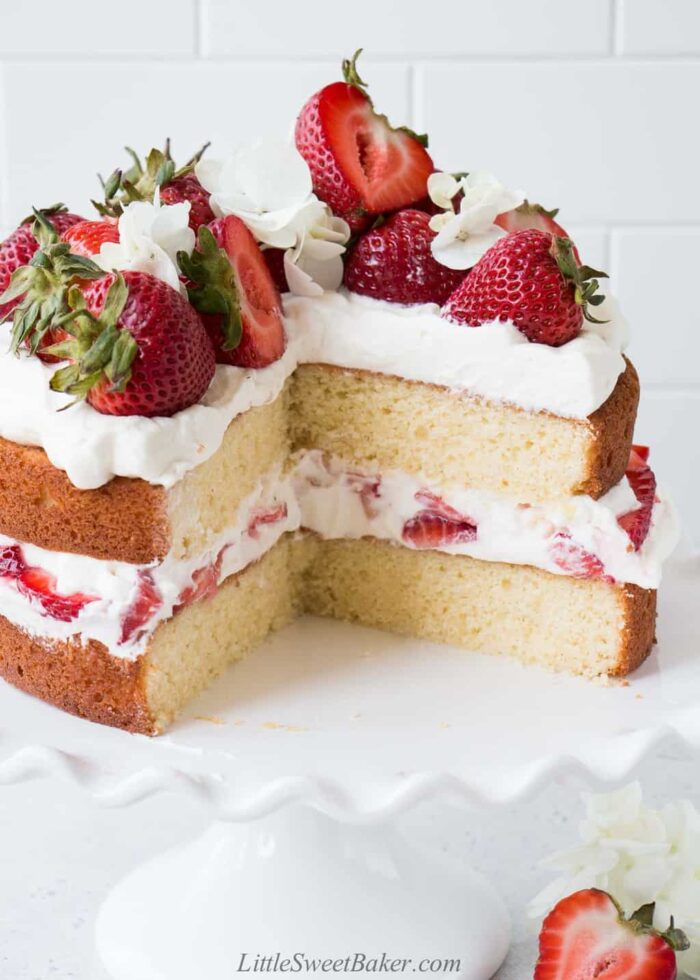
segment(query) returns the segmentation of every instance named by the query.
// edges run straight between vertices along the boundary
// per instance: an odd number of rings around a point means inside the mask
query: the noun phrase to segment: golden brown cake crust
[[[101,643],[92,640],[82,643],[79,638],[61,641],[46,641],[30,636],[0,615],[0,675],[15,686],[67,712],[92,721],[133,732],[152,735],[157,731],[146,700],[144,684],[144,658],[129,660],[110,655]]]
[[[116,478],[98,489],[78,490],[63,471],[55,467],[41,448],[16,444],[0,437],[0,533],[20,541],[53,550],[87,555],[95,558],[145,564],[166,555],[170,545],[166,490],[139,479]]]
[[[624,608],[624,618],[625,626],[621,642],[620,656],[616,669],[610,672],[612,676],[625,676],[636,670],[648,657],[655,642],[655,633],[657,610],[657,590],[644,589],[633,584],[626,584],[622,587],[621,598]]]
[[[631,362],[625,358],[627,367],[607,401],[587,420],[595,435],[588,461],[589,477],[577,491],[597,499],[618,483],[624,475],[627,468],[639,401],[640,387],[636,370]]]

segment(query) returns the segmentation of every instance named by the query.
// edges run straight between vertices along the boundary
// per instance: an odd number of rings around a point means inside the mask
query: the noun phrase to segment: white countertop
[[[108,980],[93,953],[92,928],[95,910],[110,886],[131,868],[158,851],[198,835],[206,825],[206,815],[198,804],[182,796],[162,795],[126,809],[100,809],[76,787],[53,778],[0,788],[0,971],[3,980]],[[545,854],[572,842],[581,810],[578,795],[583,786],[578,778],[568,777],[553,782],[529,802],[500,809],[473,811],[424,804],[402,819],[404,829],[426,844],[444,850],[457,860],[470,860],[497,884],[512,910],[516,943],[497,980],[530,980],[536,947],[523,911],[526,902],[548,878],[536,865]],[[692,798],[696,763],[663,754],[650,757],[640,773],[648,800],[655,805],[683,796]]]

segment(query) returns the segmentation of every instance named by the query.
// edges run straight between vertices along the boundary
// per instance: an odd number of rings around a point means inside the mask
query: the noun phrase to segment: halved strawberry
[[[264,508],[259,508],[253,511],[248,523],[247,532],[251,538],[256,539],[259,537],[260,527],[277,523],[287,517],[288,509],[286,503],[281,503],[272,507]]]
[[[200,228],[197,247],[190,256],[182,252],[178,256],[181,270],[189,282],[188,294],[192,304],[199,312],[216,352],[218,362],[249,368],[262,368],[279,359],[284,352],[286,344],[281,308],[281,299],[264,258],[252,234],[242,220],[230,214]]]
[[[402,532],[402,539],[407,545],[419,549],[437,548],[471,542],[477,538],[477,526],[474,521],[446,503],[438,496],[427,490],[422,490],[415,495],[418,502],[424,505],[424,509],[405,522]]]
[[[544,920],[539,939],[539,956],[534,973],[534,980],[644,980],[677,980],[676,951],[687,949],[689,944],[685,935],[671,924],[666,933],[661,934],[653,928],[654,904],[643,906],[629,919],[625,918],[620,907],[610,895],[603,891],[593,888],[579,891],[560,901]]]
[[[568,575],[575,578],[600,578],[611,582],[614,580],[605,574],[605,567],[602,561],[595,555],[585,549],[573,539],[570,533],[565,530],[559,530],[554,534],[549,549],[549,555],[556,566]]]
[[[46,614],[59,621],[70,622],[76,618],[85,605],[97,600],[98,597],[89,595],[79,592],[63,595],[56,592],[56,579],[45,570],[37,567],[27,567],[22,571],[17,580],[17,588],[19,592],[39,603]]]
[[[117,224],[113,221],[107,220],[85,220],[77,223],[64,232],[61,237],[63,241],[70,244],[70,251],[74,254],[89,257],[98,254],[104,243],[119,243],[119,233]]]
[[[316,194],[327,203],[336,215],[345,219],[355,231],[367,226],[367,216],[400,209],[425,197],[427,178],[435,169],[426,148],[428,140],[403,127],[393,129],[385,116],[376,113],[356,68],[358,50],[352,59],[343,63],[344,81],[328,85],[313,96],[303,107],[297,120],[295,134],[297,148],[308,164]]]
[[[156,585],[151,572],[142,568],[138,573],[138,581],[137,594],[122,618],[120,640],[121,644],[138,639],[144,633],[145,628],[162,604],[162,597]]]
[[[627,533],[635,551],[640,549],[649,532],[653,508],[656,498],[656,477],[647,462],[649,455],[649,447],[633,446],[630,455],[630,459],[626,473],[627,478],[640,506],[618,517],[618,523]]]

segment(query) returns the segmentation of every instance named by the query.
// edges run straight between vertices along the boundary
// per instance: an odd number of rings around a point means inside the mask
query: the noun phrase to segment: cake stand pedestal
[[[433,964],[431,974],[482,980],[495,974],[509,947],[510,927],[507,910],[489,883],[476,872],[460,872],[409,846],[389,825],[345,825],[309,807],[292,806],[250,823],[217,822],[195,842],[168,852],[133,872],[113,890],[100,911],[96,932],[99,954],[114,980],[227,980],[255,970],[268,960],[276,977],[294,969],[303,976],[313,974],[306,961],[332,961],[342,973],[358,972],[373,960],[388,970],[406,975],[424,964]],[[445,961],[460,961],[460,971],[451,970]]]
[[[247,952],[250,972],[280,974],[291,969],[253,968],[255,955],[339,960],[360,953],[369,958],[460,960],[460,973],[446,966],[429,975],[487,980],[498,967],[508,945],[508,921],[501,900],[478,873],[460,871],[407,845],[391,820],[416,802],[436,798],[474,805],[515,802],[555,775],[575,769],[597,783],[623,781],[651,750],[668,741],[700,748],[700,602],[700,556],[682,558],[670,566],[662,594],[658,650],[628,681],[604,686],[521,666],[505,658],[490,658],[330,621],[303,619],[272,637],[260,651],[222,677],[166,735],[154,740],[88,724],[0,684],[0,783],[50,775],[71,779],[107,806],[126,806],[160,791],[194,795],[215,822],[202,838],[153,860],[117,885],[98,916],[97,941],[113,980],[230,980],[241,975],[240,955]]]

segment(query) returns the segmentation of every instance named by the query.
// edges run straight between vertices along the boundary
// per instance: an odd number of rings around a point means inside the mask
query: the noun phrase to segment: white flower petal
[[[446,210],[452,209],[452,201],[460,188],[460,184],[451,173],[436,172],[429,176],[427,182],[427,191],[430,198],[437,206]]]
[[[463,239],[448,234],[451,230],[449,226],[436,236],[431,245],[431,251],[436,260],[448,268],[456,270],[464,270],[472,268],[492,245],[505,235],[504,231],[496,226],[491,226],[486,232],[476,235],[471,235]]]
[[[133,202],[126,207],[119,219],[119,243],[103,243],[98,255],[94,257],[95,262],[106,271],[140,271],[154,276],[164,281],[185,296],[186,292],[180,281],[176,258],[178,251],[192,252],[195,242],[195,235],[189,227],[190,204],[186,202],[178,204],[160,206],[157,193],[155,203]]]
[[[288,250],[284,256],[284,267],[288,285],[291,292],[297,295],[311,297],[323,295],[323,287],[315,282],[310,275],[301,268],[293,259],[293,250]]]

